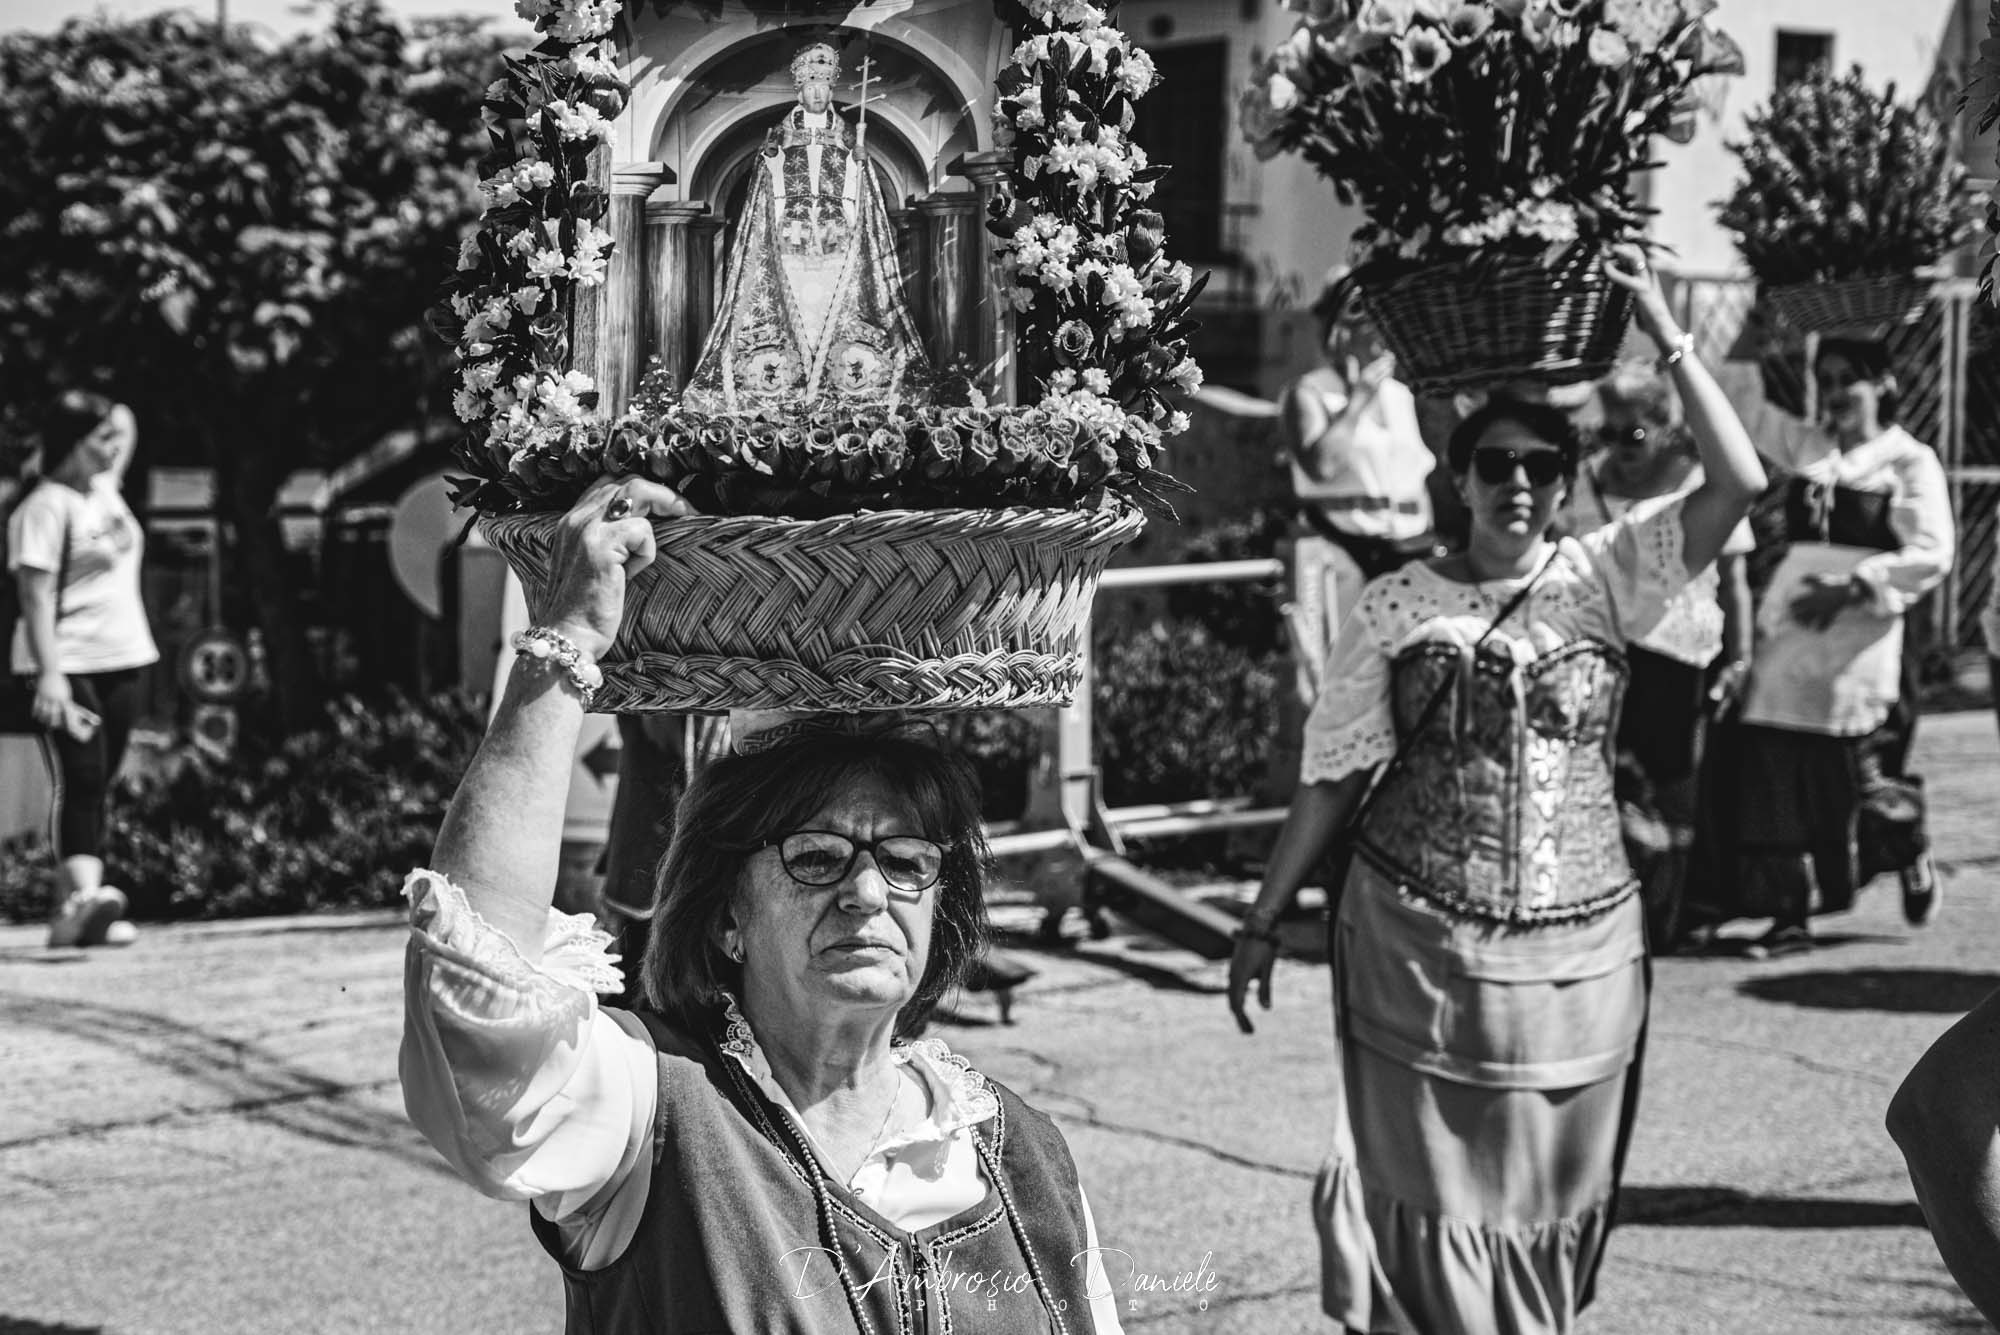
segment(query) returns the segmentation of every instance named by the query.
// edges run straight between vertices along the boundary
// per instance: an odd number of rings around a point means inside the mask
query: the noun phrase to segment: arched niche
[[[797,100],[789,63],[807,41],[828,40],[843,48],[843,74],[835,90],[836,104],[851,123],[855,118],[863,50],[869,58],[870,151],[889,172],[892,201],[928,193],[943,184],[946,165],[960,156],[989,148],[991,131],[982,108],[991,92],[949,48],[925,52],[937,39],[918,30],[897,34],[877,28],[843,27],[831,30],[786,28],[741,34],[685,67],[687,71],[662,83],[656,117],[642,137],[652,159],[670,164],[680,181],[682,198],[719,202],[715,190],[723,176],[738,165],[745,121],[759,122],[758,136]],[[938,64],[939,55],[950,56],[951,70]]]

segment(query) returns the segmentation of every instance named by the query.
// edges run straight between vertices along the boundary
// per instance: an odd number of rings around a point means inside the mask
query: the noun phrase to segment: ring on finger
[[[612,498],[605,511],[605,517],[607,521],[615,521],[623,518],[630,514],[632,509],[631,499],[626,495],[621,493]]]

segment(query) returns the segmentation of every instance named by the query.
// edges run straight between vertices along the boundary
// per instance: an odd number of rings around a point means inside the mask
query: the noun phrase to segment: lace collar
[[[989,1081],[941,1040],[929,1037],[895,1044],[894,1059],[921,1077],[930,1093],[931,1108],[927,1116],[906,1124],[873,1152],[882,1155],[911,1144],[942,1142],[997,1115],[999,1102]],[[724,1032],[718,1045],[725,1056],[736,1062],[767,1098],[798,1121],[798,1110],[775,1077],[767,1057],[733,994],[724,992]]]

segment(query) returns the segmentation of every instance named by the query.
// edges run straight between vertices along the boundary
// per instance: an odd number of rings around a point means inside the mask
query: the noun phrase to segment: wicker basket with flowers
[[[1740,54],[1708,21],[1716,0],[1286,0],[1302,16],[1292,36],[1267,59],[1241,99],[1244,132],[1261,156],[1298,152],[1332,182],[1343,203],[1360,202],[1367,220],[1356,236],[1352,278],[1412,385],[1428,392],[1516,379],[1562,382],[1594,378],[1612,365],[1630,313],[1625,292],[1603,276],[1602,257],[1615,245],[1641,239],[1646,212],[1631,190],[1632,174],[1647,167],[1651,136],[1690,134],[1695,81],[1741,71]]]
[[[1721,223],[1734,233],[1743,259],[1760,283],[1762,300],[1779,319],[1805,332],[1878,330],[1920,319],[1932,290],[1925,274],[1969,234],[1974,214],[1944,120],[1928,105],[1898,102],[1894,85],[1872,90],[1857,68],[1843,75],[1823,67],[1776,92],[1768,106],[1749,117],[1747,138],[1729,146],[1743,165],[1744,177],[1718,209]]]
[[[1186,342],[1197,281],[1165,254],[1160,216],[1144,207],[1160,172],[1125,135],[1154,68],[1097,7],[1079,0],[997,0],[1001,15],[1026,34],[999,80],[994,115],[1014,159],[992,217],[1034,400],[1019,406],[988,403],[964,377],[938,376],[907,396],[845,409],[819,401],[727,412],[686,398],[652,375],[615,420],[597,414],[597,387],[569,362],[568,314],[575,289],[604,282],[609,242],[588,161],[628,98],[606,39],[620,11],[616,0],[521,0],[544,39],[487,91],[493,151],[481,166],[488,205],[480,230],[466,242],[436,321],[457,343],[463,369],[455,407],[467,426],[457,499],[483,512],[486,535],[509,556],[535,606],[560,512],[603,474],[639,474],[675,487],[703,514],[655,523],[665,559],[635,581],[596,707],[611,710],[954,708],[1066,703],[1077,687],[1088,607],[1103,566],[1142,526],[1137,507],[1179,487],[1153,463],[1163,439],[1187,425],[1169,398],[1201,383]]]

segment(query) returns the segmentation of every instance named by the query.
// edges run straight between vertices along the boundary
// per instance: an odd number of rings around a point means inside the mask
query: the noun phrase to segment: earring
[[[745,953],[740,942],[732,941],[725,945],[725,954],[734,962],[740,965],[744,961]]]

